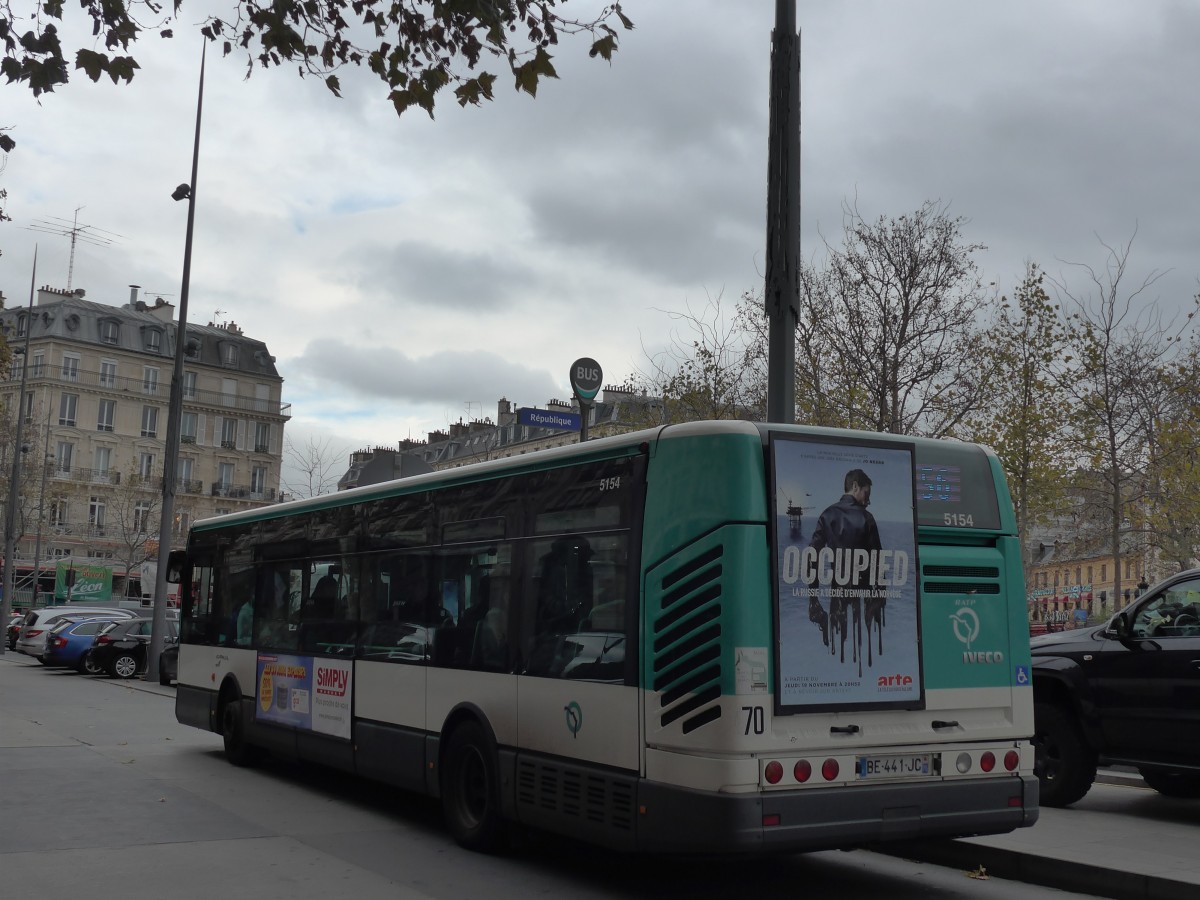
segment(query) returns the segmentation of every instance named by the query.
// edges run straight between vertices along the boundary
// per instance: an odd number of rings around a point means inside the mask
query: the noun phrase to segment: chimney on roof
[[[130,306],[135,309],[138,298],[138,293],[141,285],[130,284]]]

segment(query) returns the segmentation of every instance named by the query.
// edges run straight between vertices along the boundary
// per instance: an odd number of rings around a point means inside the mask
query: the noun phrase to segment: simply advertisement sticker
[[[913,451],[911,445],[881,441],[849,444],[775,434],[772,441],[774,490],[776,587],[778,594],[778,704],[782,710],[866,706],[919,706],[923,698],[919,648],[916,532]]]
[[[351,732],[352,663],[348,661],[289,655],[259,653],[257,665],[257,694],[256,717],[261,720],[349,739]]]

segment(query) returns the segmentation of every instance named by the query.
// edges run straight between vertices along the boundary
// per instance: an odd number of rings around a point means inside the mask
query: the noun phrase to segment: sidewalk
[[[1119,900],[1195,900],[1200,897],[1200,802],[1165,798],[1144,785],[1139,777],[1105,772],[1084,798],[1069,809],[1042,808],[1036,825],[1006,834],[930,843],[913,842],[887,849],[889,854],[972,871],[982,866],[992,876]]]

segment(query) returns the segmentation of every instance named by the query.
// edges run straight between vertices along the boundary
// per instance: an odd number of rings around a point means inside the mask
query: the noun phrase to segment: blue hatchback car
[[[42,661],[47,667],[62,667],[73,668],[81,673],[92,674],[99,674],[100,670],[92,665],[89,657],[95,637],[100,628],[110,622],[114,621],[113,617],[90,617],[86,618],[70,618],[55,626],[47,637],[46,645]]]

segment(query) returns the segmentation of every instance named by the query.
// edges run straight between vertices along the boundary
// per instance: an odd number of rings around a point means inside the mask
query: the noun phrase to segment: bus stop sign
[[[590,406],[602,386],[602,371],[598,362],[590,358],[580,358],[572,364],[570,372],[570,383],[575,394],[579,399],[581,404]]]

